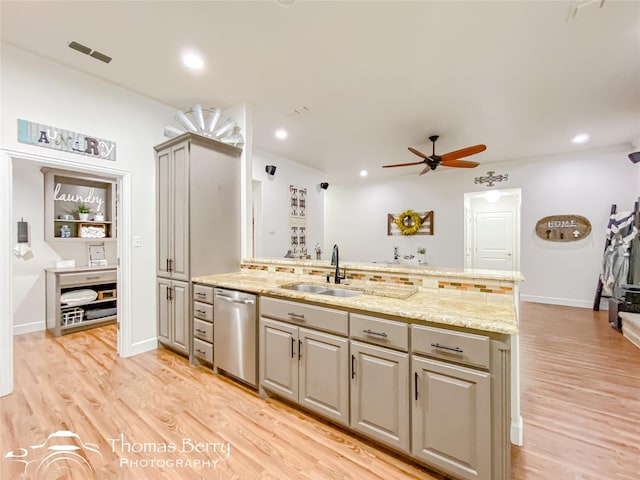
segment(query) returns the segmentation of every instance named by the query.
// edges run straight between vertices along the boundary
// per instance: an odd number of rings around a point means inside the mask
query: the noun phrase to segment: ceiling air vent
[[[83,45],[74,41],[73,41],[69,43],[69,47],[82,53],[87,54],[87,55],[91,53],[91,49],[90,48]]]
[[[72,41],[67,45],[71,48],[82,53],[90,56],[105,63],[109,63],[112,59],[112,58],[102,53],[92,49],[75,41]]]
[[[90,53],[90,56],[105,63],[109,63],[112,59],[112,58],[100,52],[94,50],[94,51]]]

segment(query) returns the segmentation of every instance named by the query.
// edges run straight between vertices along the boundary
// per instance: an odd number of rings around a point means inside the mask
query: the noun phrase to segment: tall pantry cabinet
[[[157,271],[158,339],[160,343],[182,354],[189,355],[191,351],[191,337],[192,323],[190,278],[194,276],[237,271],[240,264],[240,157],[241,149],[196,134],[186,133],[154,147],[156,152],[157,230]]]

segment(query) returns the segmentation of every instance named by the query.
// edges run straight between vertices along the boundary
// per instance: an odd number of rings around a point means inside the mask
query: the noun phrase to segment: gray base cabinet
[[[343,424],[348,425],[349,421],[348,341],[349,340],[330,334],[299,328],[299,359],[300,363],[299,376],[299,403],[303,406],[319,413],[326,417]]]
[[[510,473],[509,419],[510,415],[510,338],[506,335],[473,333],[468,331],[414,324],[275,298],[260,297],[260,394],[268,392],[297,403],[329,419],[348,426],[352,429],[457,479],[472,480],[508,480]]]
[[[180,353],[187,355],[189,354],[190,323],[190,306],[189,283],[185,282],[175,281],[163,278],[157,278],[158,318],[158,340],[166,346]]]
[[[359,342],[351,341],[351,427],[368,436],[405,452],[410,452],[409,445],[409,354]]]
[[[298,327],[283,322],[260,318],[260,340],[262,388],[301,405],[339,423],[348,424],[349,402],[348,365],[348,340],[334,335]]]
[[[430,359],[412,356],[412,368],[414,384],[412,435],[413,455],[432,465],[439,467],[463,479],[491,479],[491,473],[491,379],[489,373],[475,370]]]

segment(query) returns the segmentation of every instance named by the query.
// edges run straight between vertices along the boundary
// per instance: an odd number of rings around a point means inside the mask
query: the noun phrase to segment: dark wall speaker
[[[321,182],[320,185],[321,189],[326,190],[328,189],[329,185],[329,183],[325,182]]]
[[[640,161],[640,151],[636,152],[634,152],[628,155],[628,158],[634,163],[639,163]]]
[[[269,175],[274,175],[276,171],[276,166],[272,165],[266,165],[265,168],[266,173]]]

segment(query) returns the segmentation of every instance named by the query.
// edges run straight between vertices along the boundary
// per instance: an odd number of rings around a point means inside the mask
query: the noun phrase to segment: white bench
[[[635,345],[640,349],[640,313],[623,312],[619,312],[619,316],[621,320],[622,326],[622,331],[624,336]]]

